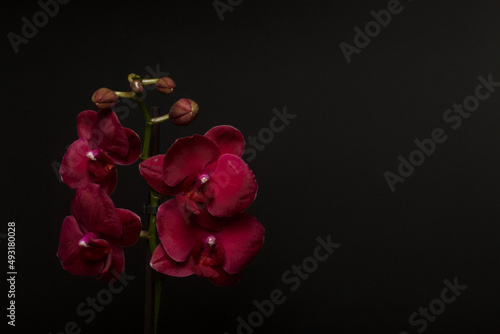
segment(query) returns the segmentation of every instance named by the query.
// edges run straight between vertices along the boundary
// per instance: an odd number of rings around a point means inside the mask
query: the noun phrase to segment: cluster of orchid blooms
[[[182,277],[194,274],[205,277],[218,286],[233,285],[239,281],[241,272],[256,255],[264,241],[264,229],[257,219],[244,212],[255,199],[258,187],[254,175],[242,158],[245,142],[241,132],[229,125],[216,126],[203,135],[195,135],[178,139],[165,154],[149,157],[150,126],[168,119],[176,125],[187,125],[197,117],[198,106],[193,100],[181,99],[174,104],[167,115],[151,119],[145,110],[141,97],[143,85],[156,84],[157,90],[166,94],[173,92],[175,84],[170,78],[142,79],[133,73],[129,77],[132,92],[117,92],[103,87],[95,92],[92,99],[100,111],[82,111],[77,118],[78,139],[69,147],[62,160],[60,171],[62,181],[77,192],[71,204],[71,216],[66,217],[63,221],[57,255],[64,269],[75,275],[94,276],[109,281],[117,274],[121,275],[124,269],[124,254],[122,248],[132,246],[142,236],[149,241],[152,252],[151,267],[160,273],[171,276]],[[139,166],[139,172],[149,185],[151,195],[158,207],[156,215],[150,221],[154,223],[153,229],[144,232],[139,216],[129,210],[116,208],[110,198],[117,184],[117,165],[132,165],[139,159],[144,160]],[[123,127],[112,109],[119,97],[136,99],[142,109],[146,124],[143,148],[140,137],[132,130]]]

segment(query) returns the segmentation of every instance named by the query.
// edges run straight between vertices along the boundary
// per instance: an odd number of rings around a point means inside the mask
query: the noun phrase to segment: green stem
[[[135,98],[136,96],[135,92],[127,92],[115,91],[115,93],[118,97],[127,98]]]
[[[128,76],[128,81],[131,83],[133,80],[138,79],[140,80],[141,78],[140,76],[134,73],[130,73]]]
[[[145,330],[148,334],[152,331],[157,334],[157,327],[159,315],[162,287],[162,278],[148,266],[146,274],[146,292],[145,315]],[[148,159],[150,155],[154,155],[158,154],[159,142],[159,125],[154,125],[150,115],[144,103],[140,94],[135,94],[134,97],[138,104],[143,115],[145,123],[145,130],[143,144],[143,149],[140,158],[144,160]],[[147,239],[150,251],[148,262],[158,245],[156,223],[156,210],[159,206],[160,198],[159,194],[150,187],[149,193],[150,197],[149,203],[151,210],[149,214],[149,222],[148,231],[142,231],[141,236]],[[128,76],[129,81],[141,78],[133,73]],[[159,116],[159,108],[153,108],[152,112],[153,116]],[[154,304],[151,299],[154,294]]]
[[[157,240],[156,217],[154,210],[158,207],[159,201],[159,197],[155,190],[150,189],[150,205],[151,209],[149,225],[148,233],[149,237],[148,241],[151,253],[152,255],[158,245]],[[162,290],[162,280],[160,276],[153,272],[154,280],[154,315],[153,313],[154,321],[154,333],[157,334],[157,327],[159,315],[160,306]]]
[[[150,190],[150,201],[151,209],[149,225],[148,232],[149,238],[148,240],[151,252],[152,255],[157,246],[156,229],[156,214],[153,213],[153,208],[157,208],[159,203],[159,199],[154,190]]]
[[[136,96],[136,101],[137,101],[143,115],[144,119],[146,123],[150,123],[151,122],[151,118],[147,109],[143,101],[141,96]]]
[[[143,148],[142,152],[140,156],[140,159],[145,160],[150,157],[149,156],[149,150],[151,138],[151,131],[152,125],[151,118],[145,105],[141,98],[136,98],[136,102],[137,101],[143,115],[145,122],[145,131],[143,143]]]
[[[147,122],[145,124],[145,130],[143,147],[142,154],[141,152],[140,158],[141,160],[145,160],[149,158],[149,148],[151,137],[151,128],[152,124]]]
[[[154,124],[158,124],[169,119],[169,114],[165,114],[165,115],[157,117],[151,119],[151,123]]]
[[[152,79],[142,79],[142,84],[145,85],[157,84],[155,83],[159,81],[159,78],[156,78]]]
[[[162,289],[162,278],[152,268],[148,266],[146,277],[146,282],[145,325],[145,332],[157,334],[157,327],[159,315]],[[151,121],[151,117],[140,95],[136,95],[136,99],[143,115],[145,122],[145,131],[143,145],[143,150],[140,157],[144,160],[150,156],[158,154],[159,146],[159,125],[154,125]],[[158,245],[157,231],[156,226],[156,211],[160,202],[160,195],[150,187],[149,194],[149,207],[150,207],[148,231],[143,231],[148,241],[149,249],[148,264]],[[152,108],[152,117],[159,116],[159,108]],[[135,78],[132,73],[129,78]]]

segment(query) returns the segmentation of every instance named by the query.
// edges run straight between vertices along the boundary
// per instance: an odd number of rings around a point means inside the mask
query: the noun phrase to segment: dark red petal
[[[223,287],[226,286],[230,286],[235,285],[240,281],[241,277],[241,273],[233,274],[229,274],[226,272],[224,270],[221,266],[215,266],[211,268],[214,269],[219,275],[215,277],[209,278],[209,279],[214,285]]]
[[[165,251],[162,245],[158,245],[153,254],[150,264],[153,269],[163,274],[171,276],[180,277],[185,277],[193,274],[192,266],[197,265],[191,257],[184,262],[177,262],[171,259]]]
[[[84,235],[80,229],[76,220],[72,215],[65,218],[62,226],[61,231],[57,255],[61,262],[63,268],[73,274],[83,276],[94,276],[100,273],[104,265],[104,261],[87,261],[82,255],[82,247],[78,244],[80,240]]]
[[[254,175],[246,163],[240,158],[231,154],[224,154],[219,159],[217,167],[215,171],[210,177],[210,181],[206,188],[206,194],[208,198],[213,197],[208,206],[208,211],[213,215],[219,217],[229,217],[242,212],[254,201],[257,191],[257,185]]]
[[[222,267],[230,274],[235,274],[241,271],[256,256],[264,241],[264,229],[260,223],[253,217],[245,213],[244,213],[234,218],[234,221],[226,226],[224,230],[216,234],[217,243],[221,244],[225,251],[225,259]]]
[[[207,229],[214,231],[219,231],[223,229],[227,224],[233,221],[232,218],[224,217],[216,217],[210,214],[206,208],[200,209],[198,214],[194,214],[190,217],[192,221]]]
[[[175,186],[179,184],[188,177],[197,177],[198,174],[203,172],[206,165],[213,161],[217,160],[220,154],[217,144],[212,140],[200,135],[196,135],[179,139],[170,147],[165,156],[163,163],[163,178],[166,184],[170,186]]]
[[[59,171],[63,182],[73,189],[77,189],[89,184],[93,181],[87,170],[87,164],[89,159],[86,155],[90,150],[87,140],[82,138],[72,143],[66,152],[61,163],[61,166]]]
[[[171,187],[166,184],[163,180],[162,168],[163,166],[164,155],[157,155],[152,157],[151,157],[139,164],[139,170],[141,175],[153,189],[162,194],[167,195],[176,195],[182,193],[182,184],[180,184],[175,187]]]
[[[91,126],[97,116],[97,112],[91,110],[87,110],[82,112],[77,116],[77,129],[79,137],[80,138],[84,138],[90,141]]]
[[[125,262],[123,250],[119,247],[111,245],[111,249],[108,260],[105,266],[102,271],[100,278],[109,283],[113,282],[121,276],[123,272]]]
[[[98,234],[101,237],[119,238],[122,233],[122,226],[119,215],[112,201],[100,187],[94,184],[90,184],[78,190],[72,202],[71,210],[73,215],[81,225],[83,225],[86,230],[85,232],[90,232]]]
[[[110,154],[115,154],[119,156],[126,156],[129,150],[129,144],[127,136],[116,115],[111,109],[103,109],[97,112],[97,116],[92,123],[90,135],[90,143],[89,145],[93,150],[98,148],[103,150]]]
[[[179,205],[176,199],[171,199],[160,206],[157,215],[157,225],[158,235],[163,246],[168,255],[174,260],[178,262],[184,262],[189,256],[196,242],[202,238],[207,236],[208,231],[205,230],[196,224],[190,222],[188,217],[183,216],[179,209]]]
[[[138,241],[142,228],[141,221],[140,217],[131,211],[124,209],[116,208],[119,215],[122,226],[122,234],[120,238],[111,240],[114,245],[121,247],[129,247],[133,245]]]
[[[214,141],[219,147],[221,155],[226,153],[233,154],[239,157],[241,157],[244,151],[245,145],[245,141],[243,136],[241,132],[235,128],[231,126],[227,125],[222,125],[220,126],[216,126],[209,130],[204,136]]]
[[[142,149],[141,145],[141,141],[138,135],[132,130],[127,128],[123,128],[125,132],[128,142],[129,148],[127,153],[125,156],[121,156],[110,151],[109,154],[117,164],[124,165],[128,165],[134,163],[139,158]]]

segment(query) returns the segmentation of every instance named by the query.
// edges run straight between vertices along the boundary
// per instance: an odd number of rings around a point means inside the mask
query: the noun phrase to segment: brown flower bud
[[[158,91],[164,94],[168,94],[172,92],[176,86],[175,82],[170,78],[168,77],[162,77],[157,81],[156,86]]]
[[[93,94],[92,98],[92,102],[96,104],[97,107],[101,109],[106,109],[114,107],[117,103],[118,97],[115,92],[110,89],[106,88],[100,88]]]
[[[172,122],[176,125],[182,126],[187,125],[193,121],[197,116],[199,108],[197,103],[189,99],[184,98],[176,102],[171,108],[169,113],[169,117]]]
[[[142,94],[143,92],[143,85],[141,81],[137,79],[134,79],[130,84],[131,89],[136,93],[138,94]]]

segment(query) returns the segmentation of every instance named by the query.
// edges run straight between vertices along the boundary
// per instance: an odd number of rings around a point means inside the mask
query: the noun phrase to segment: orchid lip
[[[222,259],[224,250],[217,244],[217,238],[213,235],[209,235],[198,242],[199,247],[194,254],[194,259],[198,265],[205,267],[210,267],[216,265],[220,263]]]
[[[88,152],[87,151],[86,155],[88,158],[94,161],[96,160],[96,156],[98,155],[98,150],[93,150]]]

